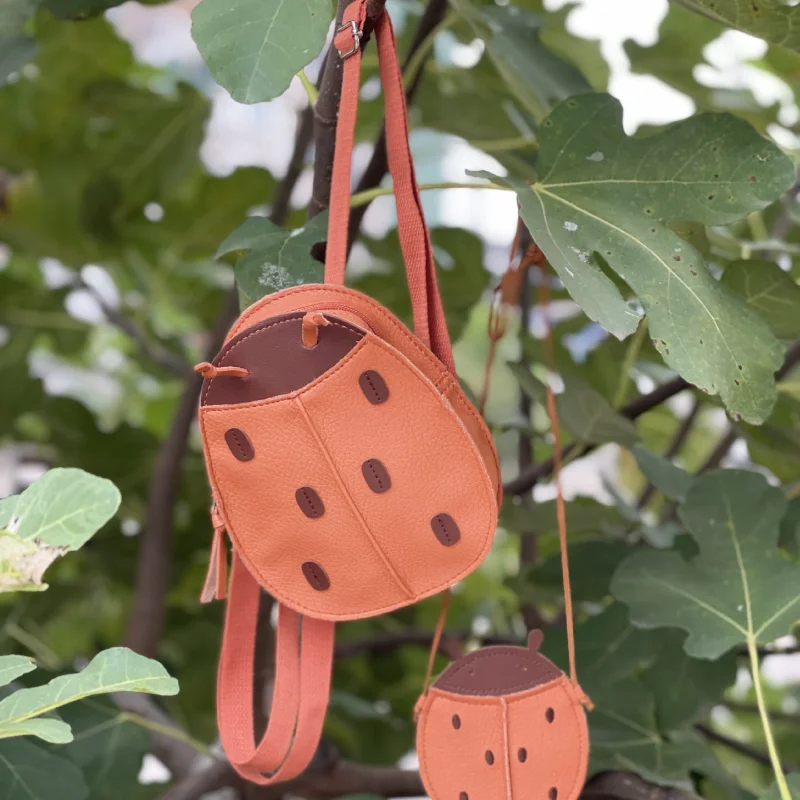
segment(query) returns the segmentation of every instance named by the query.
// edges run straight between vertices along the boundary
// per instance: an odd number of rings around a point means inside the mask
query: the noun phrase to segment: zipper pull
[[[211,518],[214,530],[206,578],[200,598],[200,603],[208,603],[215,599],[220,600],[225,599],[227,592],[227,575],[228,559],[225,541],[225,524],[214,503],[211,509]]]

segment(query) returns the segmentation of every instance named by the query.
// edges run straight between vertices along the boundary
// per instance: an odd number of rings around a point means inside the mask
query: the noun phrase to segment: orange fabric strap
[[[381,78],[385,97],[387,156],[394,187],[398,221],[398,234],[405,263],[412,306],[415,333],[451,371],[455,372],[452,350],[438,286],[430,236],[425,220],[408,141],[408,119],[402,75],[397,58],[395,37],[389,16],[384,11],[375,27]],[[354,50],[344,61],[341,100],[337,124],[331,192],[325,275],[325,283],[344,284],[347,257],[348,231],[351,190],[351,161],[357,116],[361,61],[360,38],[354,31],[362,31],[366,15],[366,0],[354,0],[345,11],[343,22],[334,39],[334,45],[341,55]]]
[[[256,747],[254,731],[254,662],[260,588],[239,557],[234,552],[232,572],[217,685],[217,705],[220,736],[226,755],[237,772],[250,781],[263,785],[289,780],[299,775],[312,760],[320,739],[329,697],[334,641],[334,623],[305,617],[284,606],[279,606],[276,639],[275,679],[268,728]]]

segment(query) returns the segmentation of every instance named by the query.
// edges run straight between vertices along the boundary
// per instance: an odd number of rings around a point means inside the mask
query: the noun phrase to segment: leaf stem
[[[304,70],[300,70],[297,75],[307,95],[309,102],[309,104],[312,108],[316,105],[319,94],[318,90],[315,84],[309,79]]]
[[[781,800],[792,800],[790,790],[785,777],[776,746],[765,701],[761,682],[760,665],[757,643],[754,635],[749,634],[747,640],[748,655],[750,659],[752,674],[756,695],[758,710],[772,767],[775,775]]]
[[[637,359],[648,328],[647,319],[643,318],[627,347],[619,378],[612,406],[618,410],[624,403],[630,379],[630,373]]]
[[[421,190],[458,189],[485,189],[505,191],[513,191],[507,187],[488,183],[468,182],[441,182],[437,183],[420,184],[418,188]],[[355,208],[369,203],[373,200],[378,197],[390,195],[394,193],[393,187],[379,187],[368,190],[352,195],[351,200],[351,208]]]

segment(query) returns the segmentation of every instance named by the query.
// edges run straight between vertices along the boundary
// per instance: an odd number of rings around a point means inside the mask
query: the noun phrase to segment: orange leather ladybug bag
[[[387,113],[387,149],[397,202],[398,228],[412,299],[415,335],[377,301],[344,286],[350,194],[350,166],[357,107],[365,0],[350,4],[334,44],[344,58],[342,101],[338,122],[324,285],[301,285],[264,298],[243,312],[213,363],[197,367],[204,375],[199,417],[214,506],[215,537],[205,597],[225,595],[226,576],[225,530],[233,543],[233,563],[218,680],[217,706],[222,744],[232,765],[246,778],[262,784],[293,779],[307,766],[317,748],[328,702],[335,622],[379,615],[440,593],[473,571],[488,553],[495,532],[501,488],[497,458],[488,429],[459,387],[437,284],[432,249],[409,152],[405,101],[390,18],[384,13],[375,27]],[[278,600],[276,672],[268,729],[260,742],[255,743],[253,717],[253,662],[260,589],[264,588]]]

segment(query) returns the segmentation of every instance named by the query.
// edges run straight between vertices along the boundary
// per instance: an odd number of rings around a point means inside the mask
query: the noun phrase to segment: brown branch
[[[429,0],[427,5],[419,21],[403,65],[404,74],[414,57],[432,32],[443,21],[447,8],[447,0]],[[356,191],[362,192],[379,186],[388,169],[386,146],[386,131],[384,125],[377,140],[370,160],[358,184]],[[357,236],[369,203],[352,210],[349,223],[348,248],[351,247]],[[406,101],[410,105],[420,85],[424,72],[424,66],[431,54],[427,54],[406,88]]]
[[[695,398],[692,407],[687,415],[681,422],[677,429],[672,441],[663,456],[666,460],[670,461],[678,454],[693,428],[703,404],[699,398]],[[648,482],[637,502],[637,508],[641,509],[645,507],[655,494],[657,490],[652,484]]]
[[[144,356],[165,371],[184,378],[189,371],[190,366],[186,360],[159,343],[153,341],[147,333],[125,314],[109,305],[95,288],[83,281],[79,281],[80,288],[90,293],[95,301],[100,307],[108,322],[127,335],[138,347]]]
[[[145,527],[140,540],[135,591],[124,644],[143,655],[154,656],[165,625],[166,599],[171,573],[173,518],[180,487],[181,467],[187,451],[188,440],[198,403],[203,379],[191,372],[186,379],[183,393],[166,439],[159,450],[148,490]],[[288,170],[276,188],[270,219],[276,224],[283,224],[288,213],[291,194],[301,172],[313,128],[313,116],[309,110],[301,115]],[[238,293],[234,286],[225,299],[209,341],[205,360],[211,361],[217,353],[229,328],[239,313]]]
[[[329,207],[335,144],[336,126],[341,95],[343,61],[335,47],[331,45],[326,56],[319,86],[319,95],[313,112],[314,118],[315,161],[311,198],[308,209],[308,219],[312,218],[325,210]],[[362,42],[362,48],[366,45],[369,35],[374,28],[375,22],[384,10],[385,0],[368,0],[367,15]],[[348,5],[356,0],[338,0],[335,29],[340,27],[344,12]]]
[[[766,767],[771,767],[771,761],[768,754],[758,750],[744,743],[719,733],[710,727],[702,723],[698,723],[693,727],[707,739],[712,742],[719,744]]]
[[[661,786],[649,783],[635,774],[624,772],[606,772],[597,775],[588,782],[580,796],[581,800],[696,800],[696,796],[673,787]]]
[[[632,420],[655,408],[670,398],[689,388],[690,384],[680,377],[676,377],[656,387],[652,392],[636,397],[620,410],[620,415]],[[507,482],[504,486],[504,492],[508,495],[518,495],[529,491],[539,480],[547,478],[551,475],[554,467],[554,461],[551,457],[522,472],[515,478]],[[573,442],[563,448],[563,454],[565,458],[581,445]],[[595,445],[585,445],[580,455],[585,455],[595,449]]]

